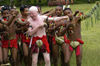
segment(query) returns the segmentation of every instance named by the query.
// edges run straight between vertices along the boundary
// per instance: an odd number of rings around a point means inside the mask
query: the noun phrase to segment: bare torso
[[[72,23],[73,28],[72,26],[72,29],[69,25],[69,29],[67,29],[67,32],[69,40],[74,40],[81,39],[81,22],[79,21],[77,21],[77,17],[75,17],[71,22],[71,23],[70,26]]]

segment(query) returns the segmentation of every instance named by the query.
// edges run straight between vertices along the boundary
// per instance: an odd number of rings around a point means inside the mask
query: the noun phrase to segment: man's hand
[[[11,14],[15,17],[20,13],[17,11],[15,11]]]
[[[32,36],[32,29],[34,28],[30,27],[29,27],[28,31],[25,33],[28,34],[30,36]]]
[[[79,13],[78,9],[76,12],[75,10],[74,16],[75,16]]]

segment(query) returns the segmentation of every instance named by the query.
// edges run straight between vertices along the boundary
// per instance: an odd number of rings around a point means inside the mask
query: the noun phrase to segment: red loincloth
[[[17,39],[11,39],[13,40],[9,40],[10,44],[11,45],[9,45],[12,49],[13,47],[17,49],[18,48]]]
[[[2,48],[8,48],[8,44],[9,40],[1,40],[2,44]]]
[[[23,34],[20,35],[21,37],[22,42],[28,44],[29,46],[30,40],[29,36],[27,40],[27,37]]]
[[[45,44],[42,46],[42,49],[44,47],[48,53],[50,53],[50,49],[49,49],[49,43],[48,44],[47,37],[46,36],[43,36],[43,37],[33,37],[33,41],[32,41],[32,49],[34,49],[35,47],[33,47],[34,45],[36,45],[36,42],[37,40],[42,40],[43,44]],[[45,46],[45,47],[44,46]]]
[[[80,55],[80,46],[80,45],[76,47],[78,48],[75,48],[76,52],[76,56]],[[75,40],[77,41],[81,44],[83,44],[85,43],[81,40],[79,39]],[[75,49],[70,45],[69,47],[70,51],[73,51]],[[70,40],[67,39],[67,36],[65,42],[66,40],[66,44],[70,44]]]

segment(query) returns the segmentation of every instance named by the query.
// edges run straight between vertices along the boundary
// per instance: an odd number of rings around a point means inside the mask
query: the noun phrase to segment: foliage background
[[[11,5],[11,3],[17,6],[19,6],[23,4],[30,5],[42,5],[43,6],[48,5],[48,0],[41,0],[41,4],[39,1],[40,0],[0,0],[0,5]],[[82,3],[87,3],[89,1],[87,0],[74,0],[74,3],[78,4],[79,2],[79,4]],[[91,0],[92,3],[96,1],[100,1],[98,0]],[[14,2],[11,2],[12,1]]]

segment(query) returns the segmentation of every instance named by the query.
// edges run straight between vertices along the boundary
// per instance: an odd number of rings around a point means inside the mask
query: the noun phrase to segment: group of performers
[[[44,13],[42,13],[41,8],[42,7],[36,6],[32,6],[22,5],[20,8],[20,12],[17,11],[17,9],[8,7],[9,6],[4,6],[1,8],[0,23],[0,65],[3,64],[5,64],[9,62],[11,63],[11,66],[23,66],[23,62],[25,66],[36,66],[38,65],[38,61],[41,62],[39,58],[42,56],[39,54],[42,54],[44,58],[45,66],[51,66],[52,62],[54,66],[59,66],[57,65],[61,64],[61,66],[70,66],[70,60],[73,52],[75,49],[76,56],[76,60],[77,66],[81,66],[82,60],[82,46],[84,43],[81,38],[81,17],[82,13],[78,11],[77,10],[74,14],[71,9],[72,8],[63,8],[62,6],[58,6],[54,9],[51,10]],[[59,59],[61,58],[61,63],[59,63]],[[40,63],[40,65],[38,66],[44,65]]]

